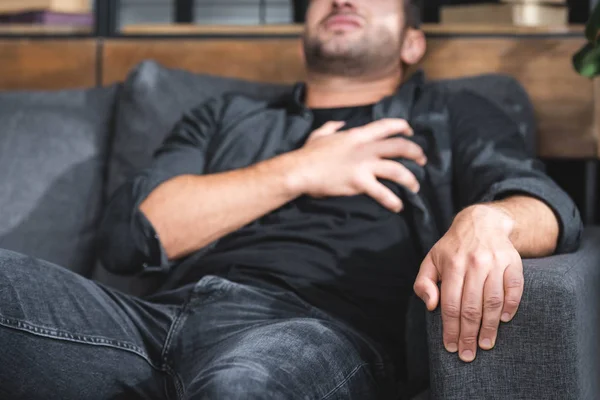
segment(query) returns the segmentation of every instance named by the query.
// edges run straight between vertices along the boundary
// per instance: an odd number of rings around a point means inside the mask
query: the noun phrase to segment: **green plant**
[[[585,77],[592,78],[600,74],[600,3],[597,3],[586,25],[585,33],[588,43],[573,56],[573,64],[578,73]]]

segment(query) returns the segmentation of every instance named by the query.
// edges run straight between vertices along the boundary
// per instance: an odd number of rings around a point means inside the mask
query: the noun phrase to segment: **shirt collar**
[[[425,81],[425,75],[422,70],[418,70],[400,85],[396,93],[383,99],[374,106],[373,111],[373,119],[376,120],[390,116],[398,118],[408,119],[410,110],[413,104],[418,91]],[[300,82],[294,85],[292,90],[291,97],[289,104],[291,111],[298,113],[302,113],[307,111],[304,101],[304,95],[306,87],[304,83]]]

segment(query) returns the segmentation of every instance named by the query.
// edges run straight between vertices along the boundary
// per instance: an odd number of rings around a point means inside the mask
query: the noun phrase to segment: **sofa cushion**
[[[136,67],[125,81],[123,90],[118,99],[115,134],[111,154],[107,190],[107,196],[112,195],[116,189],[139,170],[148,166],[153,154],[185,112],[211,98],[232,92],[241,93],[264,99],[274,98],[290,90],[290,86],[267,84],[261,84],[240,80],[213,76],[196,74],[182,70],[168,69],[152,61],[145,61]]]
[[[64,266],[87,276],[93,268],[95,256],[93,251],[95,231],[101,213],[103,185],[108,136],[117,87],[103,89],[75,90],[55,92],[14,92],[0,93],[0,169],[3,175],[0,197],[0,247],[27,254]]]

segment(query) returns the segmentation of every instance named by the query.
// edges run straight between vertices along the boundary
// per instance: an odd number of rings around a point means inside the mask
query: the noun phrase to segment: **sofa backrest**
[[[51,92],[0,92],[0,169],[3,177],[0,189],[0,247],[31,255],[66,267],[85,275],[90,273],[95,263],[94,244],[96,227],[103,208],[103,193],[109,136],[117,85],[102,89],[74,90]]]

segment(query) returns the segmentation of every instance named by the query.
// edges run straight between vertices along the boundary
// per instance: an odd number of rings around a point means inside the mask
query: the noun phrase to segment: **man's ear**
[[[401,59],[404,64],[410,66],[417,64],[424,57],[426,49],[426,43],[425,36],[422,30],[408,28],[405,33],[401,51]]]
[[[306,64],[306,58],[304,49],[304,45],[303,38],[300,38],[297,43],[297,53],[302,64]]]

